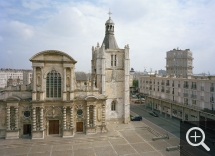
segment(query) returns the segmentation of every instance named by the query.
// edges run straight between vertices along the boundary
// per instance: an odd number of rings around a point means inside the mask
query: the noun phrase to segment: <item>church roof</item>
[[[114,24],[113,20],[110,18],[106,21],[105,25],[106,24]]]
[[[88,80],[87,77],[86,73],[82,72],[75,72],[77,82],[78,81],[87,81]]]
[[[114,35],[112,34],[106,34],[104,40],[103,39],[103,44],[105,44],[105,49],[119,49]]]

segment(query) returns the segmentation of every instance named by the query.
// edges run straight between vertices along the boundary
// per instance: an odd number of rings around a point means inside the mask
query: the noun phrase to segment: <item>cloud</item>
[[[211,15],[215,14],[215,1],[202,1],[154,0],[143,0],[129,1],[103,0],[92,2],[80,1],[82,2],[70,1],[24,1],[19,5],[7,7],[6,4],[3,8],[7,12],[0,22],[0,44],[0,49],[1,53],[9,50],[14,51],[14,57],[20,57],[19,61],[13,63],[23,67],[30,66],[29,58],[36,53],[43,50],[52,49],[60,50],[66,52],[78,61],[76,68],[78,70],[89,71],[91,67],[90,63],[91,57],[91,47],[96,45],[97,42],[102,43],[105,33],[105,23],[108,18],[107,14],[109,7],[111,8],[112,18],[115,23],[115,37],[120,48],[123,48],[125,44],[130,44],[130,57],[131,67],[138,71],[143,71],[145,66],[149,71],[150,67],[154,70],[165,69],[165,63],[166,52],[174,48],[189,49],[193,52],[194,60],[194,73],[200,73],[208,70],[215,74],[214,64],[215,52],[214,54],[215,44],[215,40],[213,34],[215,34],[214,26],[215,22]],[[11,16],[9,8],[16,10],[16,15]],[[26,9],[26,13],[18,12]],[[7,63],[1,64],[1,66],[7,66]],[[22,59],[22,64],[18,63]],[[203,61],[208,63],[202,64]]]

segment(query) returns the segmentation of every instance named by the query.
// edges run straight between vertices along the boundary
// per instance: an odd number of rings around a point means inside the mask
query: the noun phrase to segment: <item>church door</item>
[[[78,132],[83,132],[83,122],[78,122],[76,123],[77,131]]]
[[[31,135],[31,125],[29,124],[24,124],[23,127],[23,134],[26,135]]]
[[[49,120],[49,134],[59,134],[59,120]]]

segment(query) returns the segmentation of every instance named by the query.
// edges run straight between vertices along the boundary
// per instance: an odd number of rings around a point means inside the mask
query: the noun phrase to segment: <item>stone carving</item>
[[[102,118],[102,108],[100,107],[98,107],[97,112],[97,120],[100,122]]]
[[[58,117],[62,116],[62,111],[60,107],[54,106],[49,106],[51,107],[46,107],[45,110],[46,111],[45,115],[48,117],[53,117],[51,118]]]

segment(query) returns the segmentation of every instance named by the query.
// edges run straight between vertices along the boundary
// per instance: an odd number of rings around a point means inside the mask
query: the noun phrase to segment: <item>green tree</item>
[[[138,80],[133,80],[133,87],[138,88]]]

